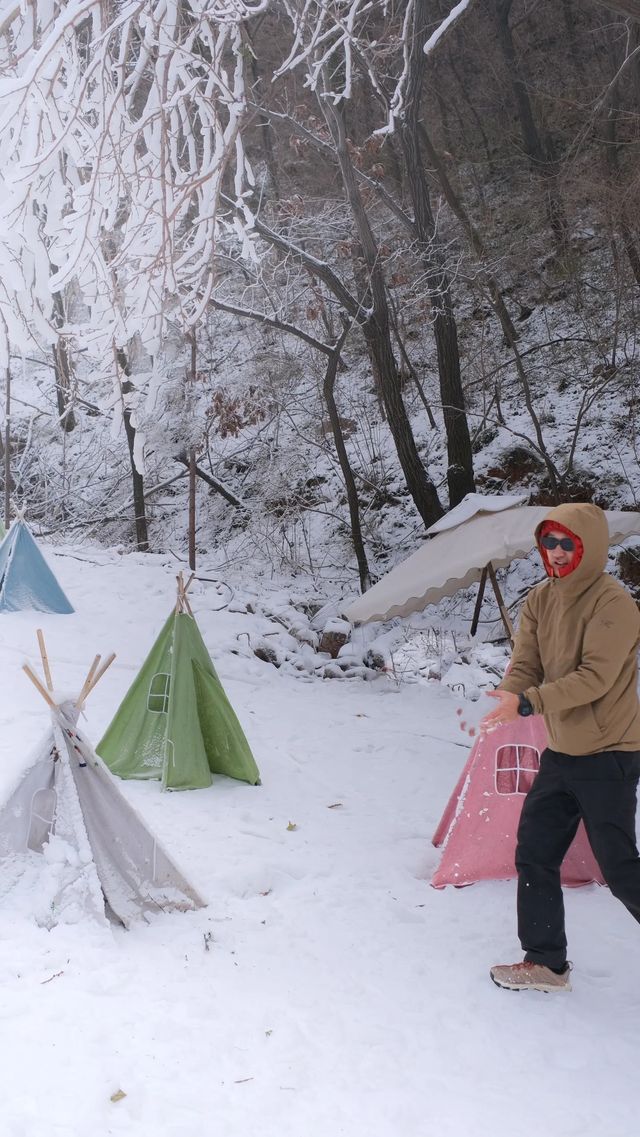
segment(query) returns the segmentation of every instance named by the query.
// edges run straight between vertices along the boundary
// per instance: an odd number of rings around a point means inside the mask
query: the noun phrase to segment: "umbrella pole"
[[[488,567],[486,565],[482,570],[473,616],[470,633],[472,637],[476,635],[480,614],[481,607],[484,595],[486,584]]]
[[[499,608],[502,620],[512,647],[514,646],[514,629],[497,581],[495,571],[491,562],[488,563],[487,568]]]

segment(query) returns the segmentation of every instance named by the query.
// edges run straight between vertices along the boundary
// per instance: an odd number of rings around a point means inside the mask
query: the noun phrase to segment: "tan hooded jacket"
[[[609,750],[640,751],[640,707],[637,690],[637,652],[640,639],[640,613],[627,590],[604,571],[607,560],[609,537],[606,515],[598,507],[588,504],[564,504],[550,511],[545,520],[559,523],[581,538],[584,548],[583,558],[575,570],[563,578],[550,578],[530,590],[521,613],[510,670],[499,689],[527,696],[536,712],[544,715],[551,749],[571,755],[587,755]]]

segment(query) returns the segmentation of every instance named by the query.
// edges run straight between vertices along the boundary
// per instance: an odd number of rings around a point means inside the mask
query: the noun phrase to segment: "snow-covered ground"
[[[29,888],[20,885],[0,902],[0,973],[2,980],[2,1137],[367,1137],[634,1137],[638,1129],[637,1063],[640,1010],[640,930],[604,888],[586,887],[566,895],[574,991],[568,996],[506,993],[489,982],[489,964],[518,958],[512,881],[435,892],[427,882],[439,856],[429,839],[468,752],[456,713],[461,698],[442,683],[397,684],[387,674],[371,681],[298,678],[255,658],[246,645],[260,630],[257,614],[215,610],[220,598],[203,582],[190,593],[201,630],[259,763],[263,784],[256,788],[218,778],[209,790],[164,795],[157,784],[122,783],[125,792],[209,903],[198,913],[160,916],[127,932],[86,922],[43,930],[31,917]],[[117,651],[117,660],[90,698],[84,730],[95,743],[101,735],[174,602],[176,566],[171,559],[66,548],[50,558],[77,612],[71,616],[1,614],[0,795],[4,801],[47,725],[47,708],[19,668],[25,657],[39,665],[35,629],[44,628],[57,689],[76,692],[96,652]]]

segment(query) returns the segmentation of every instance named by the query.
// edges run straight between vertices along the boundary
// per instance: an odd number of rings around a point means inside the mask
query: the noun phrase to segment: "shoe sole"
[[[545,993],[564,993],[571,992],[572,988],[570,982],[562,986],[545,986],[541,984],[536,984],[530,983],[519,985],[511,985],[500,982],[490,973],[490,977],[494,984],[501,989],[517,992],[528,990],[533,990]]]

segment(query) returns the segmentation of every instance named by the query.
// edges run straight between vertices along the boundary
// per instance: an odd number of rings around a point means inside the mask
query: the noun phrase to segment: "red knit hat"
[[[539,551],[548,576],[565,577],[571,574],[579,566],[584,554],[584,547],[580,537],[561,523],[547,519],[540,526],[537,537]],[[553,569],[548,559],[548,552],[541,544],[541,538],[552,531],[561,532],[572,539],[576,548],[571,561],[566,565]]]

